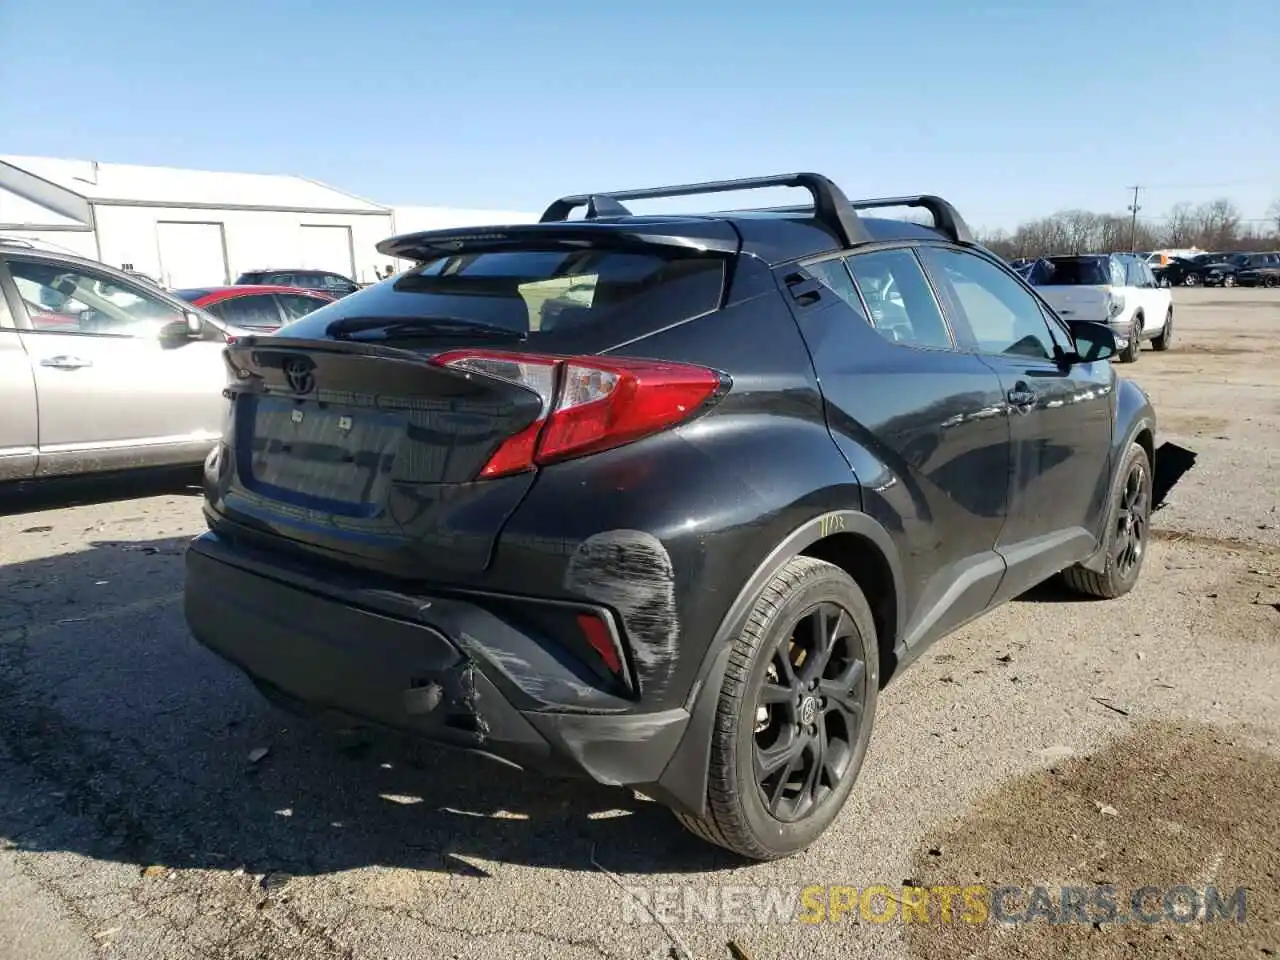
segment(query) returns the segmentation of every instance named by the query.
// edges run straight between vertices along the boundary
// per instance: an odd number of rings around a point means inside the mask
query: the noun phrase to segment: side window
[[[1146,280],[1143,270],[1143,265],[1135,258],[1126,261],[1126,286],[1137,287],[1141,287],[1145,284]]]
[[[46,262],[13,257],[7,263],[34,330],[62,333],[154,338],[169,324],[184,322],[183,312],[136,285],[55,262]]]
[[[852,278],[844,260],[839,258],[826,260],[808,265],[806,269],[818,281],[833,292],[862,315],[864,311]]]
[[[298,286],[298,279],[293,273],[274,273],[266,276],[261,282],[268,285],[293,286]]]
[[[206,309],[227,323],[237,327],[253,329],[277,329],[281,324],[281,318],[273,296],[260,294],[236,297],[213,304]]]
[[[322,276],[323,283],[318,286],[335,293],[345,293],[351,291],[351,284],[345,279],[337,275],[330,274]]]
[[[979,352],[989,354],[1007,354],[1045,359],[1054,357],[1055,342],[1037,300],[1012,276],[983,258],[971,253],[951,249],[929,248],[924,253],[925,260],[941,279],[950,285]]]
[[[284,311],[286,323],[299,319],[329,302],[320,298],[301,295],[285,294],[277,294],[277,299]]]
[[[951,336],[930,286],[914,253],[907,248],[850,256],[846,262],[870,314],[869,322],[880,335],[893,342],[922,347],[949,348],[953,346]]]

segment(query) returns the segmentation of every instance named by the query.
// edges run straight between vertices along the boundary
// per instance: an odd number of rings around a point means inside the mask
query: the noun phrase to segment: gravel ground
[[[1162,418],[1163,465],[1184,470],[1154,518],[1158,533],[1137,591],[1116,603],[1077,602],[1044,587],[944,640],[885,692],[862,779],[832,832],[807,854],[777,864],[740,866],[686,836],[663,809],[623,792],[523,777],[455,755],[339,739],[270,709],[238,674],[189,640],[180,613],[182,547],[202,527],[195,494],[177,484],[83,485],[4,496],[0,515],[0,958],[207,958],[604,957],[731,957],[730,940],[756,960],[802,955],[859,958],[1264,956],[1280,952],[1280,860],[1274,825],[1280,818],[1280,483],[1280,297],[1274,291],[1177,291],[1176,346],[1119,369],[1149,390]],[[905,881],[929,884],[1187,884],[1249,887],[1248,924],[1048,925],[759,922],[736,915],[643,923],[622,884],[650,897],[661,887],[690,886],[706,901],[735,886],[748,899],[816,884],[899,887]]]

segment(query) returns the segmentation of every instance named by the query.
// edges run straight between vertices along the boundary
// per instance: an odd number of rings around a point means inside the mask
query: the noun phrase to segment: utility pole
[[[1136,250],[1136,221],[1138,212],[1140,208],[1138,201],[1141,185],[1135,185],[1129,188],[1133,191],[1133,202],[1128,208],[1131,213],[1130,238],[1130,249],[1132,253]]]

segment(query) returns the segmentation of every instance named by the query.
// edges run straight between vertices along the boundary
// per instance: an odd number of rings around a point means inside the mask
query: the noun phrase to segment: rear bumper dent
[[[291,710],[340,723],[382,727],[440,744],[468,749],[525,769],[557,775],[584,776],[609,785],[641,785],[659,780],[687,727],[689,716],[684,709],[639,714],[550,710],[531,701],[512,673],[526,686],[545,649],[479,609],[457,600],[419,601],[414,612],[401,596],[391,594],[405,609],[394,613],[352,603],[350,597],[316,589],[316,580],[305,584],[274,578],[211,532],[194,541],[186,555],[185,614],[195,639],[246,673],[272,700]],[[546,681],[571,693],[572,681],[553,671]],[[477,637],[478,631],[499,629],[507,632]]]

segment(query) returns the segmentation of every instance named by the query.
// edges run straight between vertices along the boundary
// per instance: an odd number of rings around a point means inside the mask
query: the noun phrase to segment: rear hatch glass
[[[1098,286],[1124,282],[1122,277],[1119,281],[1112,276],[1111,263],[1107,258],[1089,257],[1091,258],[1054,258],[1038,261],[1033,267],[1030,275],[1032,283],[1038,286]]]
[[[281,329],[281,336],[300,338],[332,338],[334,321],[352,318],[451,318],[535,339],[548,334],[563,333],[610,322],[627,321],[637,306],[664,314],[665,324],[716,308],[721,291],[723,260],[666,254],[577,248],[568,250],[505,250],[441,257],[339,300]],[[385,339],[374,326],[362,337]]]
[[[542,397],[524,386],[427,362],[434,355],[468,346],[519,354],[592,354],[718,307],[726,269],[724,257],[579,247],[575,249],[511,249],[440,257],[329,304],[263,338],[247,338],[228,347],[228,358],[234,369],[229,449],[231,463],[214,504],[218,512],[270,534],[433,578],[473,573],[487,566],[496,536],[533,481],[532,471],[489,479],[479,476],[498,447],[545,416]]]

